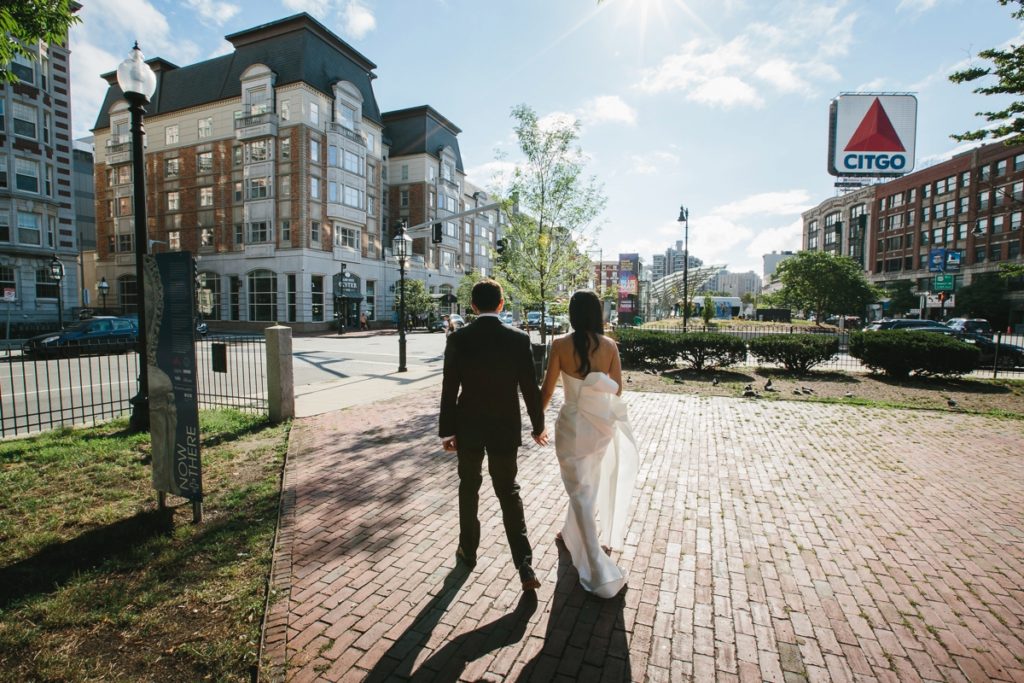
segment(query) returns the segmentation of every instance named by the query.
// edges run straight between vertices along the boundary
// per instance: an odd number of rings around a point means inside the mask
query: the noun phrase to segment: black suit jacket
[[[495,445],[520,446],[522,425],[518,393],[522,393],[535,434],[545,429],[540,393],[535,373],[529,334],[503,324],[496,316],[484,316],[448,336],[445,354],[439,425],[439,437],[456,436],[459,445],[474,447]]]

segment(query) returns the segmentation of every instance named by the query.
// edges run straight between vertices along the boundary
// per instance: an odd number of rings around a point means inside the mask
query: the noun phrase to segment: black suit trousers
[[[517,446],[486,448],[488,468],[494,491],[500,503],[505,531],[515,566],[532,565],[532,551],[528,539],[523,505],[520,495],[520,488],[516,480],[517,472]],[[478,517],[479,489],[482,483],[482,465],[485,454],[484,445],[464,447],[459,443],[458,450],[460,546],[469,558],[475,559],[480,540],[480,525]]]

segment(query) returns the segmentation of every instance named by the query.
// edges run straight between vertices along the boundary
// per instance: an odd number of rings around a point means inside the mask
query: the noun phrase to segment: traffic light
[[[948,293],[944,291],[938,293],[938,297],[937,297],[940,303],[940,305],[943,305],[945,301],[946,301],[948,297]]]
[[[442,223],[438,222],[432,225],[432,243],[436,244],[440,244],[442,241]]]
[[[505,251],[507,246],[507,240],[503,238],[497,240],[495,246],[495,250],[499,258],[501,258]]]

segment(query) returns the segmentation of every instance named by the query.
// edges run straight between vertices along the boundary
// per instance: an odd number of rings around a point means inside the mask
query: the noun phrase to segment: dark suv
[[[105,353],[129,351],[137,346],[138,335],[136,325],[130,319],[108,316],[98,316],[79,322],[60,331],[38,335],[25,341],[22,349],[25,356],[32,358],[40,358],[95,353]]]
[[[924,319],[884,319],[873,322],[864,328],[868,331],[887,330],[908,330],[926,328],[930,328],[944,331],[948,331],[948,326],[940,322]]]
[[[992,329],[989,321],[982,319],[955,318],[947,321],[948,327],[961,334],[976,334],[988,337],[992,337]]]

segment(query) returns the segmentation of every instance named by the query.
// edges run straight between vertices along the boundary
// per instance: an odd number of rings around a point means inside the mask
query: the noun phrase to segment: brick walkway
[[[747,681],[1024,681],[1024,422],[924,411],[887,411],[821,404],[634,393],[626,395],[643,459],[627,546],[616,558],[630,571],[628,592],[608,602],[589,597],[576,584],[575,570],[553,541],[565,508],[553,446],[524,448],[520,455],[520,479],[541,587],[535,598],[521,595],[501,527],[499,508],[486,478],[481,503],[483,542],[475,572],[452,572],[458,529],[455,460],[437,447],[435,388],[394,400],[297,421],[291,435],[281,533],[273,571],[278,597],[271,607],[265,638],[267,680],[312,681],[384,680]]]

